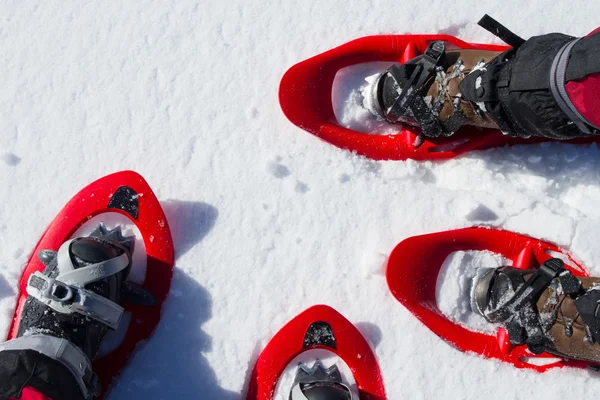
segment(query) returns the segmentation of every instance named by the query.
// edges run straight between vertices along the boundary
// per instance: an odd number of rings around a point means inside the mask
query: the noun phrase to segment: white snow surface
[[[473,293],[478,281],[488,269],[512,265],[511,261],[491,252],[483,251],[461,251],[453,253],[448,256],[439,273],[436,290],[436,297],[438,309],[450,319],[472,331],[495,335],[498,326],[489,323],[480,315],[474,311],[475,306]]]
[[[277,93],[280,78],[291,65],[360,36],[383,33],[450,33],[469,41],[498,42],[475,22],[487,12],[524,37],[556,31],[582,36],[596,27],[600,3],[590,2],[575,8],[572,2],[509,0],[493,3],[470,0],[439,2],[377,0],[202,1],[45,2],[11,1],[0,3],[2,72],[0,104],[0,332],[7,332],[15,301],[17,281],[32,249],[49,222],[74,193],[97,178],[122,169],[134,169],[146,177],[164,206],[176,247],[176,271],[160,324],[153,337],[141,346],[110,392],[109,399],[155,399],[193,397],[228,400],[243,398],[244,384],[259,353],[271,336],[298,313],[319,302],[336,308],[359,328],[377,355],[389,399],[507,399],[591,398],[600,388],[599,374],[567,368],[540,374],[457,351],[427,329],[389,293],[384,276],[384,259],[397,243],[409,236],[481,224],[537,236],[570,249],[593,273],[600,274],[600,210],[600,152],[596,145],[580,146],[556,143],[493,149],[442,162],[374,162],[333,147],[288,122],[279,108]]]

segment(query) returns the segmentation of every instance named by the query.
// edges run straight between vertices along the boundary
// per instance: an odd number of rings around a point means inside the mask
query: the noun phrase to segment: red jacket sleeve
[[[600,127],[600,72],[586,76],[586,77],[582,79],[567,82],[566,89],[568,96],[581,115],[582,115],[591,123],[597,127]],[[589,37],[600,32],[600,28],[597,28],[585,37]]]
[[[24,387],[21,392],[21,396],[19,399],[11,398],[7,400],[53,400],[40,392],[33,388],[29,387]]]

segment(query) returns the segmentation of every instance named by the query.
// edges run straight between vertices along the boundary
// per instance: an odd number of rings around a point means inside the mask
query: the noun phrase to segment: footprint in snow
[[[297,193],[301,193],[302,194],[307,193],[310,189],[309,187],[306,183],[299,181],[298,180],[294,189]]]
[[[338,178],[339,182],[342,183],[346,183],[350,181],[350,175],[343,173]]]
[[[21,162],[21,158],[16,155],[12,153],[2,153],[4,154],[0,155],[0,160],[6,164],[7,165],[11,166],[15,166]]]
[[[284,165],[276,161],[270,161],[267,165],[267,171],[276,178],[281,179],[285,178],[291,174],[290,170]]]
[[[497,220],[499,217],[494,211],[482,204],[479,205],[479,206],[469,213],[465,218],[470,221],[475,221],[488,222]]]

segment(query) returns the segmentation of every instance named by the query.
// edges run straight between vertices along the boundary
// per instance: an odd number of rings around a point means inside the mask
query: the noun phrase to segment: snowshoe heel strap
[[[61,363],[71,372],[78,384],[86,400],[91,400],[100,395],[101,391],[101,387],[98,377],[92,370],[91,362],[84,352],[72,343],[65,339],[47,335],[35,334],[34,335],[24,336],[0,344],[0,351],[33,350]]]
[[[586,293],[578,297],[575,301],[576,308],[583,321],[588,327],[586,339],[591,343],[600,343],[600,290],[596,289],[586,291]]]
[[[57,279],[50,278],[39,272],[36,272],[29,277],[27,288],[27,293],[57,312],[64,314],[69,314],[78,313],[102,323],[115,331],[118,326],[124,310],[121,306],[106,298],[82,287],[78,285],[70,285]]]
[[[496,20],[487,14],[486,14],[478,21],[478,25],[490,32],[512,47],[517,48],[524,44],[525,40],[518,36],[501,24]]]

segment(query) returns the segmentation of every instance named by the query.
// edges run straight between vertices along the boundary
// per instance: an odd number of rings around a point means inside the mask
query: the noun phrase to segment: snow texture
[[[358,64],[343,68],[337,72],[333,82],[332,91],[332,102],[334,109],[334,113],[340,124],[345,127],[363,133],[387,135],[397,133],[402,129],[398,126],[390,124],[373,114],[372,94],[377,76],[393,64],[385,61],[368,63]]]
[[[490,252],[474,251],[466,252],[462,251],[453,253],[447,258],[438,276],[436,292],[436,299],[439,310],[452,320],[470,330],[494,335],[497,327],[489,323],[481,316],[475,312],[472,294],[478,280],[488,268],[494,268],[511,265],[510,261]]]
[[[384,275],[384,259],[398,242],[412,235],[484,224],[540,237],[570,249],[593,273],[600,273],[599,225],[600,153],[597,147],[554,143],[487,150],[444,162],[374,162],[340,150],[290,124],[280,110],[276,96],[280,78],[291,65],[357,37],[381,33],[449,33],[469,41],[499,42],[475,23],[487,12],[524,37],[556,31],[582,36],[596,27],[600,3],[588,2],[577,8],[571,2],[506,0],[492,4],[473,0],[458,0],[451,2],[330,0],[249,1],[147,0],[121,2],[79,1],[46,2],[25,0],[0,3],[2,71],[0,139],[0,332],[7,332],[15,303],[17,279],[41,234],[70,196],[93,180],[117,170],[132,169],[144,175],[161,200],[174,236],[177,268],[161,321],[153,337],[141,346],[110,392],[109,399],[154,399],[196,397],[224,400],[243,399],[244,386],[256,358],[270,337],[298,313],[317,303],[329,304],[355,323],[376,351],[389,399],[507,399],[589,398],[595,395],[600,376],[583,370],[563,369],[540,374],[457,351],[427,329],[389,294]],[[459,295],[460,280],[448,284]]]

